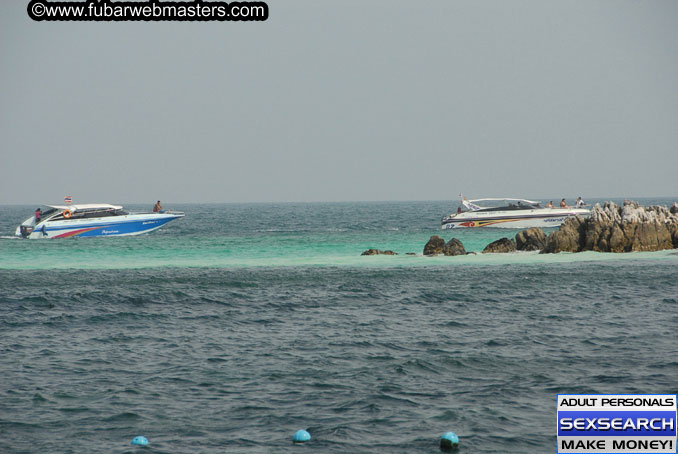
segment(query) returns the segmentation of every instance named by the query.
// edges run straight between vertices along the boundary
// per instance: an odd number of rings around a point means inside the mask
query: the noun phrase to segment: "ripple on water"
[[[145,434],[155,452],[192,453],[297,451],[306,448],[323,452],[406,453],[435,451],[440,434],[452,429],[461,436],[465,451],[481,453],[552,451],[555,394],[618,392],[665,393],[674,389],[677,369],[674,335],[678,314],[675,261],[640,257],[636,260],[531,259],[508,265],[496,256],[482,265],[443,260],[399,268],[379,265],[232,267],[158,267],[134,269],[22,271],[0,270],[3,377],[0,384],[2,451],[11,454],[30,452],[126,452],[134,435]],[[290,435],[299,428],[309,428],[315,440],[307,448],[291,446]]]

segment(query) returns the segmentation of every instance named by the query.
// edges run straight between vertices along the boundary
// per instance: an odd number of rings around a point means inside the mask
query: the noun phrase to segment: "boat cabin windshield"
[[[72,214],[69,218],[65,218],[63,212],[59,212],[56,216],[52,217],[50,221],[62,220],[67,219],[71,220],[78,219],[83,219],[100,218],[114,216],[121,216],[129,214],[129,213],[121,209],[109,208],[88,208],[86,209],[80,209],[72,212]],[[49,210],[50,211],[58,211],[57,209]],[[45,217],[45,213],[43,213],[43,217]]]
[[[510,203],[507,205],[503,206],[486,208],[482,208],[482,211],[504,211],[521,210],[525,210],[536,209],[540,208],[538,204],[536,205],[528,203],[520,202],[515,203]]]
[[[54,214],[59,210],[55,208],[50,208],[43,211],[41,211],[41,219],[46,219],[53,215]]]
[[[524,210],[538,209],[541,208],[540,203],[521,200],[505,200],[497,199],[496,202],[502,202],[501,206],[488,207],[478,206],[473,201],[463,200],[462,206],[467,209],[463,211],[501,211]]]

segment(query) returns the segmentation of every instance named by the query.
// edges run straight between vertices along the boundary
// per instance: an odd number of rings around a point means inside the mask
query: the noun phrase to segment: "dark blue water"
[[[144,450],[157,453],[288,452],[387,453],[438,452],[439,435],[451,429],[460,435],[462,453],[542,453],[555,451],[555,401],[557,393],[675,393],[678,389],[678,251],[613,257],[601,254],[557,256],[549,262],[500,256],[489,263],[435,259],[414,265],[389,266],[379,261],[367,266],[353,262],[294,265],[294,250],[279,244],[289,241],[322,251],[322,243],[307,240],[326,228],[296,215],[294,206],[276,208],[299,224],[298,230],[260,233],[246,222],[221,234],[217,226],[206,232],[224,251],[233,239],[266,236],[268,244],[291,251],[283,264],[229,265],[229,261],[210,266],[180,265],[185,248],[172,257],[163,244],[185,242],[204,248],[199,230],[186,223],[125,243],[112,238],[42,242],[50,258],[54,247],[72,263],[85,256],[95,263],[61,269],[32,266],[40,257],[39,241],[0,240],[0,361],[0,453],[123,453]],[[370,210],[357,207],[364,219],[354,215],[355,228],[323,233],[343,250],[353,242],[358,255],[365,235],[372,236],[380,216],[391,212],[392,205],[374,204]],[[119,260],[109,268],[101,257],[138,256],[145,246],[160,247],[172,266],[123,266]],[[420,223],[386,235],[425,237],[438,229]],[[303,427],[314,436],[309,445],[291,445],[292,434]],[[150,439],[150,448],[134,448],[129,442],[138,434]],[[402,216],[416,217],[416,204]],[[327,263],[335,259],[336,251],[329,247]],[[251,254],[266,258],[268,254],[255,248]]]

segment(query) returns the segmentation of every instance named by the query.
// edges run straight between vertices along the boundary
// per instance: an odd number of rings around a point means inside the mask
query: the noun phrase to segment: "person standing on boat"
[[[576,208],[581,208],[586,205],[586,204],[583,200],[581,196],[577,198],[576,204]]]
[[[42,213],[41,210],[41,208],[37,208],[35,212],[35,223],[36,225],[40,222]]]
[[[163,208],[162,207],[160,200],[158,200],[153,209],[153,212],[161,212]]]

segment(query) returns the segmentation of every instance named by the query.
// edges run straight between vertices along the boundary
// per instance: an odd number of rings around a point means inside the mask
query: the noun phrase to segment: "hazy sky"
[[[363,1],[269,1],[270,15],[266,22],[178,23],[108,23],[34,22],[26,14],[26,0],[0,2],[0,203],[58,203],[71,194],[76,202],[214,202],[399,200],[455,199],[461,191],[472,197],[678,196],[678,1]]]

